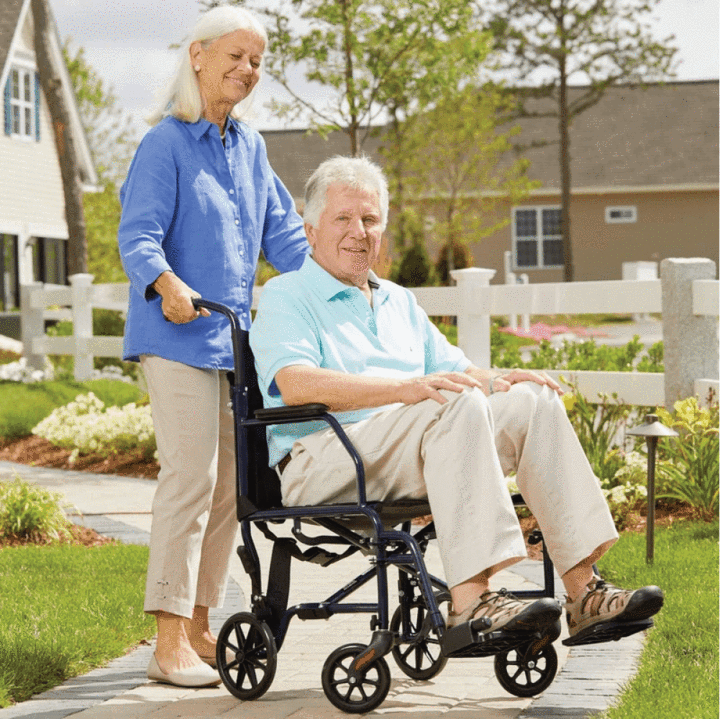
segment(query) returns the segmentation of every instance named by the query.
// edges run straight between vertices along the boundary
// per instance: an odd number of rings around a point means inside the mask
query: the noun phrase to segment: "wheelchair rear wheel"
[[[268,690],[274,678],[277,665],[277,651],[273,635],[267,625],[249,613],[237,613],[226,620],[218,636],[216,657],[218,671],[225,686],[231,694],[242,700],[250,700],[259,698]]]
[[[532,697],[544,691],[552,682],[557,671],[558,664],[557,653],[552,643],[544,643],[542,639],[496,655],[494,662],[496,677],[503,688],[511,694],[520,697]]]
[[[441,672],[447,662],[447,658],[442,655],[438,638],[429,628],[424,626],[427,615],[425,604],[421,597],[413,601],[409,608],[408,627],[402,627],[402,606],[398,606],[391,619],[390,630],[398,636],[401,643],[395,645],[392,650],[393,657],[398,666],[408,677],[418,680],[428,680]],[[437,598],[443,602],[442,596]]]
[[[322,670],[322,686],[327,697],[333,705],[347,713],[365,713],[373,710],[383,702],[388,693],[391,681],[390,673],[387,663],[383,657],[377,657],[353,676],[350,668],[356,656],[368,648],[361,644],[348,644],[337,648],[327,659]]]

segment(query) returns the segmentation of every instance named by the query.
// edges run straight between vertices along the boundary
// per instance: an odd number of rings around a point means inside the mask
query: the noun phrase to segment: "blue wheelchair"
[[[402,673],[415,680],[428,680],[442,671],[449,659],[494,656],[495,674],[503,689],[518,697],[533,697],[551,685],[559,664],[553,642],[562,634],[559,619],[542,631],[490,631],[490,621],[482,618],[447,629],[440,607],[451,599],[445,582],[427,572],[424,560],[425,549],[435,536],[432,522],[417,529],[411,520],[432,513],[426,501],[409,500],[390,504],[366,500],[363,461],[334,417],[323,404],[264,409],[247,334],[233,311],[224,305],[198,298],[194,306],[223,314],[230,322],[235,368],[230,378],[237,458],[237,517],[241,527],[242,544],[236,550],[251,582],[251,611],[236,613],[225,621],[218,636],[216,662],[224,687],[240,700],[256,700],[268,690],[275,677],[278,651],[282,648],[291,619],[326,620],[337,614],[362,613],[371,614],[369,642],[346,643],[329,654],[321,674],[323,691],[334,706],[348,713],[366,713],[378,707],[387,696],[392,680],[386,656],[391,654]],[[266,429],[268,425],[322,420],[334,430],[356,467],[357,499],[355,503],[314,506],[283,507],[277,473],[268,467]],[[369,568],[328,598],[288,607],[291,563],[292,559],[328,567],[360,551],[369,556]],[[564,640],[564,644],[585,644],[615,640],[653,626],[652,619],[620,624],[603,624],[580,636]],[[524,598],[554,598],[554,569],[548,554],[543,554],[544,588],[513,592]],[[264,585],[253,529],[274,543],[266,581]],[[377,583],[377,601],[354,602],[347,600],[370,581]],[[398,606],[390,615],[388,570],[393,566],[398,572]],[[278,528],[290,525],[291,537],[277,535]],[[543,541],[539,529],[528,538],[532,544]],[[513,495],[514,505],[523,506],[522,496]],[[307,532],[310,525],[324,534]]]

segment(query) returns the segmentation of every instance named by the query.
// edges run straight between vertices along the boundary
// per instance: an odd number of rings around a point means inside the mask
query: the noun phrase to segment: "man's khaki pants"
[[[142,356],[141,363],[148,385],[159,456],[160,470],[154,501],[145,604],[145,612],[163,611],[191,618],[195,604],[210,607],[222,606],[227,582],[230,556],[236,539],[234,425],[230,403],[229,386],[225,372],[195,368],[154,356]]]
[[[558,396],[548,388],[527,381],[488,398],[477,388],[459,393],[442,391],[449,401],[441,405],[433,400],[387,409],[363,421],[344,427],[364,461],[368,499],[428,498],[436,525],[439,548],[448,584],[452,587],[487,569],[493,572],[526,556],[524,541],[507,487],[505,475],[516,470],[519,489],[542,530],[547,549],[561,576],[604,544],[611,545],[618,535],[603,495]],[[330,428],[297,440],[281,478],[284,505],[291,506],[357,501],[354,465]]]

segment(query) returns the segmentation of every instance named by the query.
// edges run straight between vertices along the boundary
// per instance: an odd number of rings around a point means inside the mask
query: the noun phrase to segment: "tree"
[[[405,181],[414,188],[416,200],[431,201],[442,207],[444,215],[436,224],[437,237],[446,251],[446,262],[437,271],[446,278],[454,268],[458,246],[479,241],[508,223],[506,213],[499,217],[497,211],[500,203],[518,204],[539,183],[529,180],[526,174],[529,162],[524,158],[508,159],[507,153],[512,150],[511,137],[519,132],[519,127],[501,133],[500,128],[514,108],[510,97],[491,84],[480,88],[468,87],[458,93],[449,93],[436,106],[422,115],[420,123],[415,120],[407,146],[409,152],[407,163],[412,172]]]
[[[338,129],[348,135],[351,155],[358,155],[373,126],[387,121],[387,112],[394,109],[403,120],[412,104],[432,95],[431,86],[456,79],[458,67],[477,66],[472,57],[478,45],[487,46],[487,39],[474,28],[473,13],[466,0],[355,0],[288,0],[270,5],[268,0],[255,0],[246,4],[268,18],[269,43],[265,71],[289,93],[291,101],[273,101],[272,106],[277,115],[290,121],[303,120],[313,130],[324,134]],[[295,79],[298,68],[302,69],[311,91],[301,92]],[[200,0],[205,8],[220,4],[217,0]],[[313,84],[319,91],[313,95]]]
[[[672,36],[660,42],[653,39],[646,17],[660,0],[496,0],[489,2],[482,0],[478,7],[496,38],[496,49],[503,52],[499,66],[517,74],[518,115],[522,117],[558,117],[561,188],[561,230],[563,242],[565,281],[573,281],[574,273],[570,220],[571,180],[570,127],[574,118],[597,103],[611,86],[623,83],[641,84],[666,78],[672,71],[672,61],[676,50],[669,45]],[[528,103],[538,99],[551,99],[555,110],[539,110]],[[570,100],[567,87],[573,77],[585,85]],[[527,85],[540,76],[539,84]]]
[[[121,213],[117,187],[123,180],[137,144],[137,139],[130,115],[121,109],[111,87],[107,87],[87,60],[83,48],[71,51],[71,42],[68,38],[63,47],[63,54],[78,105],[80,116],[99,178],[103,188],[101,192],[85,194],[83,198],[87,240],[87,271],[94,275],[96,282],[125,282],[126,278],[120,259],[117,243],[117,234]]]
[[[132,116],[118,107],[118,100],[112,87],[108,87],[86,60],[84,48],[78,48],[73,54],[70,37],[63,44],[63,54],[73,87],[85,133],[98,176],[103,184],[110,182],[116,186],[120,185],[124,179],[138,143],[137,134],[132,124]]]
[[[47,4],[47,0],[32,0],[31,4],[35,29],[34,38],[34,46],[40,84],[50,112],[54,133],[64,192],[66,222],[68,229],[68,274],[83,273],[87,271],[87,246],[81,182],[79,169],[80,165],[74,140],[70,127],[70,116],[63,96],[62,81],[52,62],[48,49],[51,44],[51,27]]]

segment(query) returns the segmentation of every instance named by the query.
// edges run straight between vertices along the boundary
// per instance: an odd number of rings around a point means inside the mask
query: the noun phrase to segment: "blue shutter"
[[[40,101],[41,91],[40,87],[39,74],[36,72],[34,77],[35,81],[35,98],[34,96],[35,104],[35,137],[36,141],[40,142]]]
[[[12,123],[11,100],[11,77],[9,73],[4,92],[4,131],[6,135],[12,135]]]

